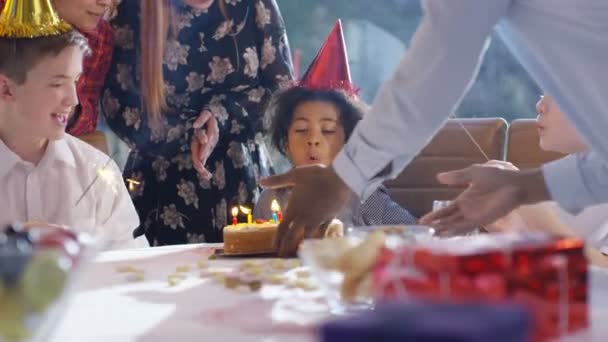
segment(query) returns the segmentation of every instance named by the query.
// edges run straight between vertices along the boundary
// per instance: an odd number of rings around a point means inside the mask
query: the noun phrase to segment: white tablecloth
[[[302,289],[276,285],[266,285],[258,292],[230,290],[210,278],[202,278],[196,264],[200,261],[207,261],[210,269],[234,269],[242,260],[225,258],[208,261],[213,245],[192,245],[188,246],[137,249],[103,253],[97,259],[71,299],[68,309],[56,330],[52,342],[78,341],[203,341],[210,338],[220,341],[314,341],[314,328],[319,321],[329,314],[320,292],[307,292]],[[126,273],[121,273],[116,270],[125,265],[145,270],[145,280],[141,282],[128,282]],[[191,266],[187,278],[177,286],[169,286],[168,275],[175,274],[177,266]]]
[[[218,341],[315,341],[315,326],[329,316],[328,309],[323,300],[320,292],[307,292],[301,289],[275,285],[265,285],[260,292],[239,292],[230,290],[208,278],[200,278],[196,263],[207,259],[212,250],[213,245],[192,245],[187,246],[139,249],[103,253],[97,259],[71,299],[68,309],[56,330],[52,342],[80,341],[203,341],[209,338]],[[592,341],[608,341],[608,272],[593,268],[591,272],[591,293]],[[140,282],[128,282],[126,274],[117,272],[120,266],[131,266],[145,270],[145,280]],[[169,286],[167,276],[176,272],[177,266],[191,266],[188,278],[176,286]],[[210,268],[234,268],[241,260],[219,259],[208,262]]]

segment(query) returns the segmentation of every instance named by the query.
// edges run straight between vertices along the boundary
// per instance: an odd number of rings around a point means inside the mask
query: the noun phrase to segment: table
[[[208,338],[217,341],[315,341],[315,326],[330,317],[329,310],[323,299],[320,291],[310,291],[279,285],[266,285],[258,292],[244,292],[231,290],[208,278],[201,278],[196,265],[198,261],[206,260],[217,245],[202,244],[105,252],[98,257],[88,271],[73,297],[64,316],[55,330],[52,342],[80,341],[203,341]],[[591,268],[591,309],[592,327],[589,341],[608,341],[608,284],[608,271],[596,268]],[[124,273],[117,272],[117,268],[128,265],[145,270],[145,279],[140,282],[129,282]],[[167,279],[181,265],[192,266],[188,278],[176,286],[169,286]],[[233,269],[243,260],[227,259],[209,260],[209,267],[216,268]]]
[[[320,291],[310,291],[278,285],[266,285],[258,292],[231,290],[210,278],[202,278],[196,264],[200,261],[207,261],[209,268],[229,270],[236,268],[243,259],[222,258],[208,261],[208,257],[218,245],[202,244],[105,252],[98,257],[85,275],[57,328],[51,341],[201,341],[210,338],[219,341],[315,341],[315,326],[330,314]],[[126,273],[118,273],[118,268],[128,266],[145,270],[145,280],[140,282],[128,282]],[[176,273],[176,266],[190,266],[191,270],[185,280],[176,286],[169,286],[168,275]]]

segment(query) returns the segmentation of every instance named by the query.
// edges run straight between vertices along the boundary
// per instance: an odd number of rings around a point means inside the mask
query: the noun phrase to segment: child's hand
[[[211,179],[212,175],[205,166],[208,158],[219,141],[219,132],[218,123],[213,113],[209,111],[205,110],[199,116],[193,124],[193,126],[195,133],[191,143],[192,162],[195,169],[207,180]],[[201,129],[205,126],[205,129]]]

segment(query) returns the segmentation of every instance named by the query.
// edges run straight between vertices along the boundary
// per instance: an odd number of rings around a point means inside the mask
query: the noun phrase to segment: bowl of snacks
[[[358,227],[348,229],[346,236],[338,238],[315,240],[306,240],[300,245],[299,254],[303,264],[308,267],[325,294],[330,309],[333,314],[343,314],[373,308],[372,279],[372,269],[382,246],[395,246],[433,239],[434,229],[426,226],[409,225],[407,226],[380,226]]]
[[[65,299],[83,265],[92,254],[91,241],[86,235],[78,235],[63,229],[46,229],[42,228],[22,229],[9,227],[0,233],[0,318],[0,341],[41,341],[47,339],[65,307]]]
[[[421,225],[377,225],[373,226],[367,226],[351,227],[347,229],[346,233],[348,236],[363,237],[363,238],[373,232],[380,231],[386,235],[387,243],[392,244],[409,243],[413,243],[430,240],[435,238],[435,229],[429,226]]]

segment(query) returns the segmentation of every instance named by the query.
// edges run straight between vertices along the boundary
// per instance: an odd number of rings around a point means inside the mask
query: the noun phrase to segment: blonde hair
[[[165,43],[171,33],[176,33],[176,15],[175,10],[171,4],[171,0],[141,0],[141,31],[140,35],[141,47],[140,61],[141,65],[141,79],[140,83],[142,95],[142,104],[143,108],[148,114],[148,118],[151,123],[159,123],[168,108],[167,105],[164,84],[163,66]],[[227,12],[224,0],[216,0],[220,11],[226,20],[228,18]]]

